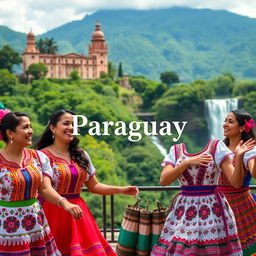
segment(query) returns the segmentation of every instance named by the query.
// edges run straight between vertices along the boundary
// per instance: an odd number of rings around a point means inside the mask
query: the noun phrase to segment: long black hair
[[[72,115],[76,114],[75,113],[69,110],[63,109],[55,112],[50,116],[49,121],[46,128],[36,144],[35,147],[38,150],[42,149],[53,144],[54,141],[53,134],[50,128],[50,125],[53,125],[55,127],[63,114],[68,113]],[[83,150],[79,146],[79,140],[76,136],[69,144],[69,145],[68,149],[72,160],[79,164],[78,165],[84,169],[90,174],[89,163],[89,162]]]
[[[239,125],[240,126],[246,125],[245,124],[245,123],[252,119],[253,119],[251,115],[248,112],[240,110],[232,110],[234,111],[230,111],[234,114]],[[252,139],[256,140],[256,138],[253,129],[249,129],[251,130],[248,132],[242,131],[241,134],[241,140],[243,140],[243,142],[248,141],[246,140]],[[230,141],[228,137],[227,136],[224,140],[224,142],[228,147],[229,145]]]
[[[11,112],[7,114],[2,118],[2,119],[0,123],[0,128],[1,134],[3,138],[3,139],[7,144],[8,140],[8,137],[6,133],[6,132],[8,129],[14,132],[15,132],[16,128],[20,123],[20,117],[24,117],[22,116],[28,117],[28,115],[26,113],[22,112]]]

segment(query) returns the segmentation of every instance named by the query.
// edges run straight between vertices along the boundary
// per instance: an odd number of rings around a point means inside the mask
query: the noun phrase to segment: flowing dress
[[[63,209],[46,201],[43,204],[43,208],[49,224],[59,249],[63,256],[70,255],[103,256],[112,256],[116,255],[111,246],[107,242],[102,235],[89,209],[84,201],[80,196],[80,194],[83,184],[87,181],[94,175],[96,171],[90,159],[89,155],[85,152],[87,158],[89,162],[90,175],[73,160],[69,164],[65,159],[55,156],[45,149],[41,151],[46,154],[50,160],[53,171],[52,182],[54,189],[62,196],[68,199],[71,203],[79,205],[83,212],[83,215],[81,219],[77,220]]]
[[[250,190],[249,185],[252,178],[251,174],[248,167],[248,161],[251,159],[256,158],[256,150],[254,149],[245,153],[243,161],[244,163],[245,176],[242,188],[236,188],[232,187],[224,175],[220,176],[219,184],[220,184],[219,188],[224,194],[230,205],[235,215],[236,221],[239,237],[243,251],[243,256],[250,256],[251,254],[256,252],[256,202]],[[230,154],[232,158],[235,154]]]
[[[171,147],[170,152],[163,161],[162,166],[169,164],[173,166],[178,166],[181,162],[194,156],[208,154],[212,156],[213,160],[209,163],[207,167],[195,166],[188,167],[179,178],[179,182],[181,186],[182,192],[177,195],[172,202],[171,209],[166,221],[159,239],[153,248],[150,256],[172,256],[205,256],[209,255],[214,256],[220,255],[225,256],[242,256],[242,251],[237,232],[234,215],[224,196],[218,191],[217,187],[220,171],[220,166],[222,162],[228,155],[228,150],[223,142],[215,140],[211,140],[203,151],[197,154],[188,154],[184,144],[178,144]]]
[[[61,255],[57,249],[56,244],[50,230],[42,208],[36,199],[38,190],[43,178],[43,174],[51,175],[51,169],[48,158],[41,152],[25,148],[23,151],[23,158],[22,167],[13,162],[7,161],[0,153],[0,255],[17,256],[24,256],[35,255],[39,256],[44,255]]]

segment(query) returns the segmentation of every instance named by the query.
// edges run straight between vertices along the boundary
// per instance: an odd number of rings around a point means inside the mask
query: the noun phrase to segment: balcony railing
[[[103,195],[102,198],[102,220],[103,226],[101,230],[102,231],[105,238],[111,243],[116,243],[117,241],[115,238],[115,232],[119,232],[119,229],[115,229],[114,226],[115,218],[114,199],[114,195],[107,196]],[[180,186],[138,186],[139,190],[142,191],[180,191]],[[107,197],[110,197],[110,228],[107,228],[107,220],[106,215],[107,217],[106,211],[107,213],[106,209]],[[250,185],[250,189],[252,190],[256,190],[256,185]],[[87,188],[83,188],[83,191],[88,191]],[[106,235],[110,232],[110,237]]]

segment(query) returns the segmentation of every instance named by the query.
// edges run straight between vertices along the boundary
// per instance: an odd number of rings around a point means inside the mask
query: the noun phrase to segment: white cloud
[[[223,9],[243,15],[252,17],[256,17],[256,0],[207,0],[163,0],[159,1],[153,0],[96,0],[47,0],[0,0],[0,25],[5,25],[16,31],[27,32],[31,29],[37,34],[39,34],[71,21],[81,19],[87,14],[97,10],[108,9],[137,9],[144,10],[149,9],[166,8],[176,6],[182,6],[196,8],[208,8],[218,10]]]

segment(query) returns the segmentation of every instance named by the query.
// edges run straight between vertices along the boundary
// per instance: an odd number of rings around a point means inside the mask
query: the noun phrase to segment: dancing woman
[[[95,173],[96,171],[87,152],[80,148],[78,138],[72,135],[73,129],[73,117],[74,113],[68,110],[59,110],[52,114],[49,120],[49,123],[35,148],[40,150],[49,157],[53,169],[52,182],[54,189],[72,203],[80,206],[83,211],[82,219],[76,220],[72,218],[61,209],[50,203],[44,201],[43,206],[45,213],[59,249],[63,255],[109,256],[116,255],[112,248],[103,237],[89,209],[84,201],[79,195],[84,184],[90,192],[104,195],[108,195],[120,193],[128,195],[138,195],[138,188],[134,186],[127,186],[123,187],[106,185],[98,182]]]
[[[231,185],[227,177],[222,174],[219,181],[219,188],[225,195],[235,215],[238,232],[243,251],[243,256],[250,256],[251,254],[256,252],[256,202],[253,197],[249,187],[252,177],[256,178],[256,167],[255,162],[256,154],[256,150],[254,149],[245,153],[243,162],[240,166],[243,176],[241,179],[241,188],[236,188]],[[245,111],[235,110],[229,113],[226,118],[223,126],[225,139],[224,142],[231,151],[234,152],[236,147],[240,141],[240,140],[247,141],[251,139],[255,140],[255,135],[253,131],[254,123],[251,115]],[[237,164],[235,160],[234,162],[235,166]],[[235,156],[231,153],[231,157]]]
[[[157,244],[153,248],[150,256],[186,256],[190,255],[199,256],[213,255],[234,256],[242,256],[242,251],[238,236],[234,215],[226,200],[223,195],[219,193],[217,187],[219,176],[222,170],[229,180],[234,186],[239,187],[242,174],[240,170],[236,168],[235,170],[228,156],[229,151],[223,142],[216,140],[211,140],[202,152],[195,154],[189,154],[184,144],[178,144],[171,147],[170,152],[165,158],[162,165],[164,167],[160,177],[160,184],[166,186],[178,178],[182,192],[176,196],[172,203],[171,210],[166,220],[164,227]],[[249,141],[242,144],[241,142],[236,148],[236,159],[239,164],[242,162],[242,155],[253,147],[253,142]]]

